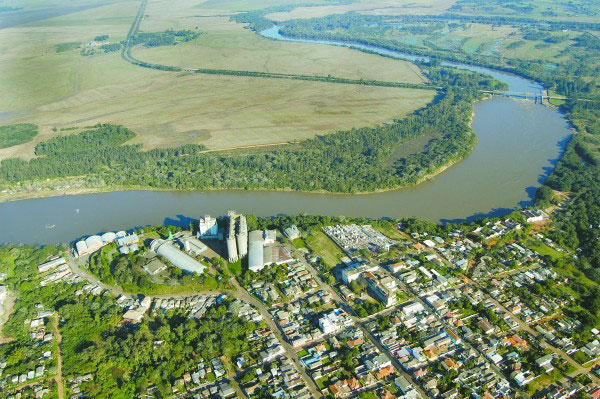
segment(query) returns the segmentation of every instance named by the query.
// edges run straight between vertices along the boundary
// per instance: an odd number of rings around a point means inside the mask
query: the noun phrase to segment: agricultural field
[[[439,14],[444,12],[455,4],[457,0],[415,0],[381,1],[358,0],[342,4],[338,4],[308,7],[298,7],[290,11],[280,12],[275,12],[267,14],[267,18],[278,21],[285,21],[295,19],[317,18],[335,14],[343,14],[353,11],[363,14],[380,15],[432,14]],[[311,5],[318,3],[310,1]]]
[[[169,20],[159,19],[153,15],[165,15],[165,7],[169,7],[171,2],[157,1],[149,4],[147,11],[149,17],[144,19],[141,28],[147,31],[159,31],[169,29],[192,29],[197,28],[203,33],[196,40],[181,45],[152,48],[135,48],[132,53],[137,59],[156,64],[178,66],[188,69],[203,68],[302,74],[311,75],[332,76],[355,79],[369,79],[413,83],[422,83],[426,81],[417,67],[412,63],[384,58],[376,55],[367,54],[346,48],[312,44],[281,42],[266,39],[236,23],[230,21],[228,17],[214,17],[198,18],[183,25],[177,19]]]
[[[90,8],[32,21],[22,25],[0,29],[0,88],[12,95],[0,97],[0,125],[33,123],[39,126],[39,134],[29,142],[0,149],[0,159],[11,157],[31,158],[36,144],[56,135],[78,133],[81,128],[101,122],[125,125],[138,133],[135,142],[143,144],[145,149],[195,143],[218,149],[295,141],[354,127],[373,126],[392,121],[423,107],[433,99],[432,91],[242,77],[194,75],[141,68],[125,62],[118,51],[83,56],[82,52],[89,50],[97,36],[109,35],[104,43],[118,43],[124,39],[138,10],[140,2],[126,0],[109,3],[80,2]],[[390,60],[348,49],[269,41],[229,20],[230,11],[211,8],[211,3],[185,0],[174,4],[163,1],[150,1],[141,30],[145,32],[188,29],[202,34],[191,41],[173,46],[135,49],[133,53],[143,60],[171,65],[307,74],[421,83],[425,80],[416,66],[408,62]],[[35,1],[22,10],[44,9],[43,3]],[[235,10],[244,1],[227,3]],[[52,6],[59,7],[68,3],[53,1]],[[10,0],[13,5],[25,4],[19,0]]]

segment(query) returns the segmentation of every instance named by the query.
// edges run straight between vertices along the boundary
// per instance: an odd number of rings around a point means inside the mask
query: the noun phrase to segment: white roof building
[[[206,267],[196,260],[173,246],[171,242],[158,239],[151,242],[151,250],[163,257],[175,266],[189,273],[196,273],[201,274],[205,271]]]
[[[291,226],[287,228],[284,230],[284,234],[289,240],[293,240],[300,237],[300,232],[297,226],[295,225],[291,225]]]

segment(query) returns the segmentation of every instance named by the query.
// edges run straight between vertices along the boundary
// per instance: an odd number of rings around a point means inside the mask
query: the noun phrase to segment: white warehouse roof
[[[107,232],[102,235],[101,238],[104,243],[108,243],[114,241],[116,238],[116,234],[113,232]]]
[[[95,250],[100,248],[104,245],[102,240],[100,236],[96,235],[94,235],[85,239],[85,243],[87,246],[89,250]]]
[[[151,244],[151,249],[159,255],[165,258],[175,266],[187,272],[200,274],[205,271],[206,267],[193,258],[173,246],[170,242],[162,240],[154,240]]]

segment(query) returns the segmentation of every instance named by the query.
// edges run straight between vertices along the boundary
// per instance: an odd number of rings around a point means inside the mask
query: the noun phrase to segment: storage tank
[[[175,266],[187,272],[200,274],[204,272],[206,268],[202,264],[183,252],[173,246],[171,242],[162,240],[154,240],[151,244],[151,249],[159,255],[166,259]]]
[[[228,255],[229,262],[234,262],[238,260],[238,255],[235,236],[229,234],[226,240]]]

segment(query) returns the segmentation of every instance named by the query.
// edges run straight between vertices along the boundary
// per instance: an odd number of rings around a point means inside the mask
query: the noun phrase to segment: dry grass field
[[[109,41],[119,41],[125,37],[139,5],[138,1],[124,0],[90,9],[0,30],[0,87],[6,95],[0,96],[0,124],[31,122],[40,125],[40,132],[31,143],[0,150],[0,159],[16,156],[31,158],[35,144],[58,134],[72,134],[78,130],[59,131],[74,126],[84,127],[100,122],[126,125],[138,133],[135,141],[143,144],[145,149],[191,143],[202,143],[213,149],[299,140],[353,127],[371,126],[391,121],[424,106],[433,98],[434,92],[428,91],[274,79],[204,75],[190,75],[139,68],[123,61],[118,53],[82,57],[78,48],[58,53],[55,47],[62,43],[80,42],[84,45],[98,35],[109,34]],[[419,83],[423,79],[417,67],[409,63],[391,60],[343,48],[276,42],[262,38],[221,16],[231,11],[203,7],[195,0],[182,0],[175,3],[150,1],[142,29],[148,31],[197,28],[206,33],[194,42],[161,48],[137,50],[133,54],[143,59],[173,65],[219,68],[326,75],[354,78],[371,78]]]
[[[346,48],[323,45],[300,43],[280,42],[264,38],[223,16],[207,16],[195,10],[196,0],[179,0],[178,11],[172,11],[172,1],[153,0],[148,5],[141,29],[145,31],[160,31],[168,29],[199,29],[203,34],[195,41],[176,46],[169,46],[153,48],[136,48],[133,53],[136,58],[153,63],[179,66],[187,69],[206,68],[318,75],[328,75],[356,79],[373,79],[415,83],[421,83],[425,81],[419,69],[412,63],[384,58],[376,55],[367,54]],[[182,16],[173,17],[173,13],[181,13]],[[195,14],[195,17],[182,17]]]
[[[322,17],[334,14],[344,14],[348,12],[353,11],[364,14],[383,15],[425,14],[436,14],[443,13],[454,4],[457,0],[401,0],[385,1],[359,0],[345,5],[328,5],[312,7],[298,7],[288,12],[276,12],[268,14],[267,17],[273,20],[280,21],[285,21],[293,19],[301,19]]]

